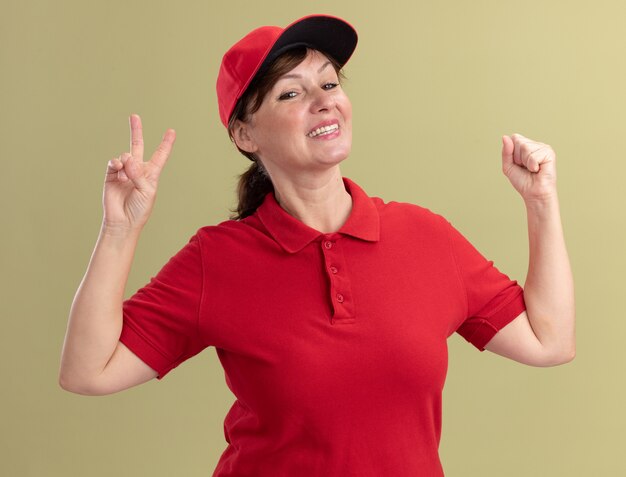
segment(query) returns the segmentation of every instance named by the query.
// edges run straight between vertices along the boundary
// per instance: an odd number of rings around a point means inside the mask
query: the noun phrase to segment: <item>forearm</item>
[[[527,314],[534,332],[545,349],[552,352],[573,357],[575,346],[575,311],[573,278],[566,248],[560,215],[558,198],[555,194],[550,200],[526,201],[529,241],[529,267],[524,289],[524,296],[527,308]]]
[[[100,374],[111,357],[118,343],[122,327],[122,306],[125,289],[140,231],[130,231],[110,230],[103,227],[101,231],[84,277],[76,293],[71,307],[61,360],[60,381],[66,383],[86,383]]]

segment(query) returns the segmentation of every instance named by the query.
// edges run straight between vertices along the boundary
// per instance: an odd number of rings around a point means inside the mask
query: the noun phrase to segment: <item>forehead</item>
[[[278,78],[278,80],[301,77],[305,74],[319,74],[323,72],[328,68],[332,71],[334,71],[332,64],[326,55],[324,55],[321,51],[308,49],[304,60],[290,70],[286,72]]]

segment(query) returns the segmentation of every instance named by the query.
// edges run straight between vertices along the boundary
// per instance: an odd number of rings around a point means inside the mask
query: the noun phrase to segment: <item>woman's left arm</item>
[[[524,289],[526,311],[500,330],[484,348],[488,350],[526,364],[537,366],[552,366],[567,363],[575,357],[575,319],[574,284],[562,229],[556,185],[556,155],[549,145],[533,141],[519,134],[503,136],[502,159],[503,172],[524,200],[527,212],[529,243],[529,267]]]

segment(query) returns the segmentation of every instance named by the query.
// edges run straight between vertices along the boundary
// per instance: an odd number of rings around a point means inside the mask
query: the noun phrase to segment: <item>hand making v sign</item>
[[[129,118],[131,137],[130,143],[131,153],[126,152],[108,162],[106,173],[103,196],[103,206],[104,210],[103,227],[110,229],[134,230],[142,228],[148,220],[155,200],[158,181],[159,177],[172,149],[176,134],[173,129],[167,129],[159,145],[149,161],[143,162],[144,147],[141,118],[134,113]]]

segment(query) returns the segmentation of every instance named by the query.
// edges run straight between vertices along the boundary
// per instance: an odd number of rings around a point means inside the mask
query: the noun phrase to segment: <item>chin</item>
[[[349,147],[347,150],[335,151],[331,154],[325,156],[319,161],[328,167],[332,167],[338,165],[349,158],[350,151]]]
[[[343,161],[349,157],[351,150],[351,143],[344,145],[337,145],[328,151],[325,157],[326,161],[334,163],[339,163]]]

